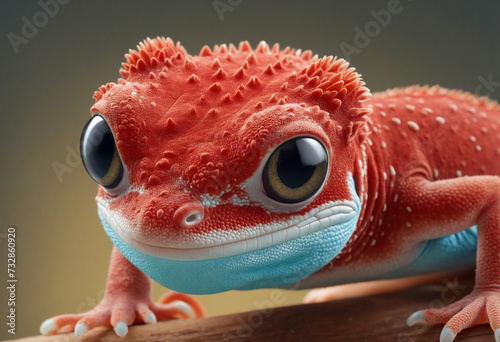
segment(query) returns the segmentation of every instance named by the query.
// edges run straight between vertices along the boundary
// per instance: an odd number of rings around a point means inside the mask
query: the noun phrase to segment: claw
[[[41,324],[39,329],[41,334],[44,335],[48,335],[50,332],[55,330],[56,328],[57,330],[57,326],[54,320],[50,318],[48,319],[47,319]]]
[[[418,323],[422,323],[425,322],[425,319],[422,311],[416,311],[408,317],[407,321],[407,325],[410,327]]]
[[[180,301],[175,301],[177,302],[172,303],[176,308],[183,312],[190,317],[192,317],[195,315],[194,311],[191,306],[184,302]]]
[[[114,328],[115,333],[120,337],[122,337],[126,336],[128,332],[128,328],[126,323],[122,321],[121,321],[117,323]]]
[[[444,327],[441,333],[440,338],[440,342],[452,342],[456,336],[449,328],[445,327]]]
[[[497,329],[496,329],[494,334],[495,336],[495,342],[500,342],[500,328],[499,328]]]
[[[155,324],[157,323],[157,319],[155,315],[152,311],[149,311],[147,315],[144,319],[144,322],[148,324]]]
[[[74,329],[75,336],[78,338],[82,337],[88,330],[88,328],[86,324],[82,323],[77,323]]]

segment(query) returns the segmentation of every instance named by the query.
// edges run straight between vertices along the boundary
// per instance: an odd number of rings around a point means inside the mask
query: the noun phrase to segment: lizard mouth
[[[242,229],[255,232],[253,237],[227,243],[223,243],[205,247],[186,247],[178,248],[157,246],[138,241],[125,232],[115,215],[102,203],[98,202],[98,209],[101,216],[123,242],[132,248],[144,254],[164,259],[182,261],[193,261],[223,258],[246,253],[274,246],[288,241],[297,239],[335,225],[339,225],[356,219],[356,204],[352,201],[338,201],[325,203],[303,215],[297,215],[288,220],[277,222],[269,226],[271,231],[261,234],[261,227],[248,227]]]

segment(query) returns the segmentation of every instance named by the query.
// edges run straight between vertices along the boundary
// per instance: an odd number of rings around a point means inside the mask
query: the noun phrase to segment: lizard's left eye
[[[115,193],[119,191],[124,182],[125,174],[125,170],[117,149],[112,131],[105,119],[99,115],[95,115],[89,121],[84,128],[82,134],[80,144],[80,148],[82,160],[85,167],[90,176],[98,183],[104,187],[108,192]]]
[[[271,154],[262,172],[262,182],[265,192],[269,198],[281,203],[298,203],[306,201],[318,193],[322,186],[326,178],[328,167],[328,156],[325,147],[316,139],[308,137],[298,137],[287,141],[278,146]]]

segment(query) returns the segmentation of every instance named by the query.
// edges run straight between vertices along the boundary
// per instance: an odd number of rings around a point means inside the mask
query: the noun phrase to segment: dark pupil
[[[313,174],[316,168],[316,165],[307,166],[303,164],[301,156],[296,144],[295,141],[290,141],[281,147],[277,165],[277,169],[278,175],[283,184],[291,188],[297,188],[307,183]]]
[[[112,134],[109,130],[103,134],[101,141],[95,144],[93,150],[92,148],[88,156],[95,161],[93,166],[96,177],[103,178],[105,177],[109,170],[113,159],[114,149],[115,151],[114,139]]]
[[[89,122],[84,130],[81,145],[82,158],[85,166],[92,178],[102,185],[108,186],[116,180],[116,175],[109,175],[110,170],[114,159],[115,149],[115,144],[113,135],[110,128],[104,119],[99,116],[94,116]]]

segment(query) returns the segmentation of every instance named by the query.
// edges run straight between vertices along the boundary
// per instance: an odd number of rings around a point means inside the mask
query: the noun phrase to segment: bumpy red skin
[[[282,50],[276,45],[271,49],[263,42],[254,51],[246,41],[237,47],[222,45],[211,49],[204,47],[198,56],[192,56],[170,39],[158,38],[142,42],[136,51],[131,50],[121,71],[123,79],[100,88],[91,112],[102,114],[110,124],[122,159],[128,169],[131,186],[145,191],[147,195],[132,191],[116,199],[101,187],[97,196],[110,201],[110,208],[126,218],[136,230],[131,232],[137,240],[171,246],[189,245],[194,235],[201,235],[215,229],[236,230],[240,228],[283,220],[293,214],[306,212],[328,201],[351,199],[346,176],[353,175],[363,205],[355,234],[341,253],[329,264],[312,276],[309,285],[320,285],[315,279],[334,277],[352,279],[366,271],[374,276],[395,268],[402,256],[410,254],[424,241],[452,234],[478,224],[477,286],[473,293],[450,309],[425,311],[425,318],[432,322],[447,322],[454,335],[467,326],[489,321],[495,331],[499,326],[498,295],[500,283],[500,206],[498,202],[500,182],[496,176],[500,171],[498,142],[499,138],[500,109],[496,103],[464,93],[439,88],[415,87],[375,94],[372,99],[360,76],[342,60],[312,57],[310,50],[300,54],[288,48]],[[280,143],[297,134],[316,135],[326,143],[331,157],[329,177],[321,193],[308,205],[291,214],[270,212],[263,206],[234,206],[229,200],[233,195],[245,197],[244,189],[238,187],[256,171],[264,155]],[[185,206],[200,203],[202,195],[221,196],[220,205],[204,209],[205,219],[188,229],[182,226],[181,213]],[[453,318],[466,304],[475,301],[491,303],[466,309]]]

